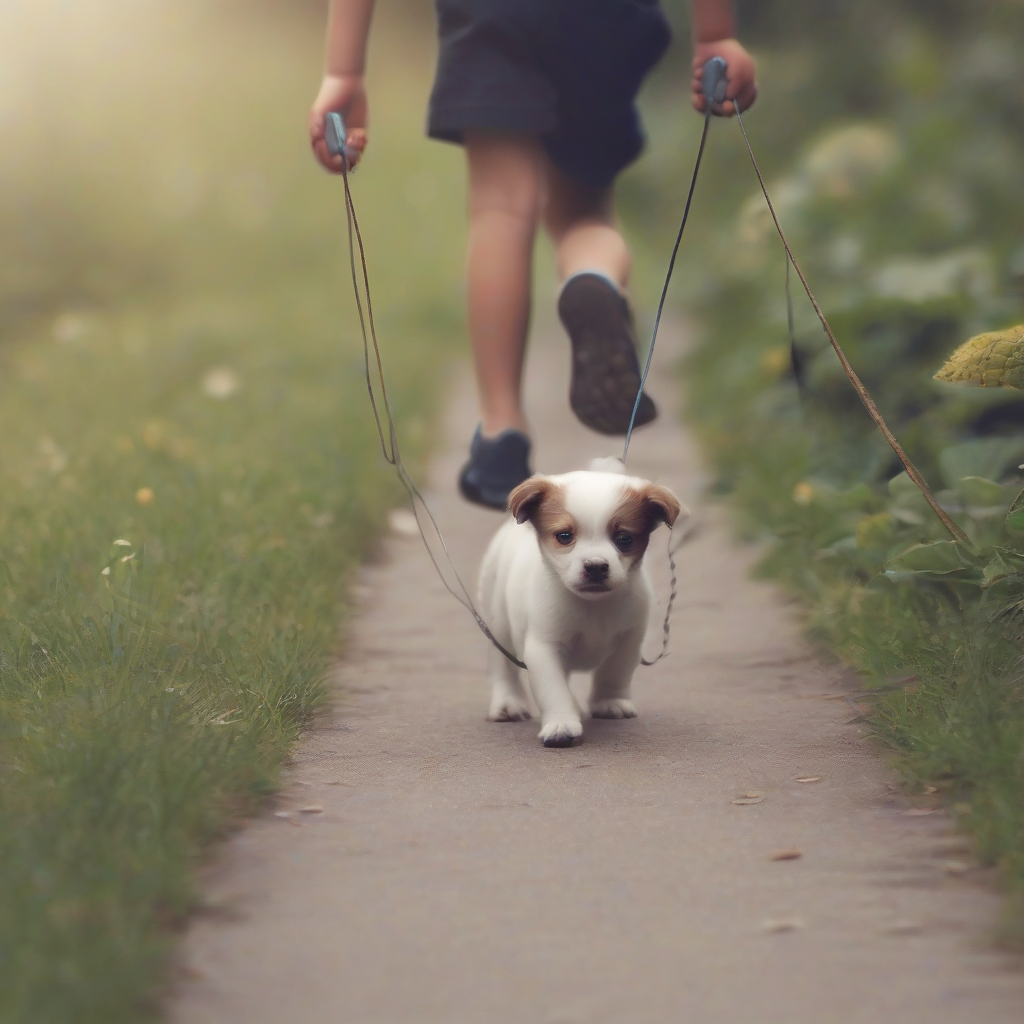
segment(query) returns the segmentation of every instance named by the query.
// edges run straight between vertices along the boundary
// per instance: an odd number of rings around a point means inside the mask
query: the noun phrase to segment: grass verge
[[[345,578],[377,536],[384,511],[401,498],[372,429],[346,275],[340,184],[315,170],[304,137],[305,109],[318,81],[322,13],[200,4],[138,5],[112,0],[82,12],[8,11],[22,57],[19,84],[43,106],[73,84],[77,102],[59,141],[32,109],[10,127],[10,160],[0,210],[0,259],[9,271],[0,301],[0,1019],[11,1024],[149,1020],[173,931],[195,898],[191,873],[206,844],[265,797],[303,724],[325,699],[322,677],[336,645]],[[420,138],[431,59],[403,11],[377,25],[374,94],[382,126],[354,186],[366,237],[399,426],[412,463],[423,454],[441,373],[458,333],[459,155]]]
[[[723,140],[708,163],[717,236],[697,221],[695,245],[704,257],[684,285],[700,323],[698,344],[687,364],[689,410],[718,475],[718,490],[732,497],[746,535],[769,544],[761,569],[807,602],[812,633],[862,672],[870,719],[913,793],[932,787],[959,825],[974,836],[982,863],[999,866],[1009,894],[1000,936],[1012,945],[1024,945],[1024,546],[1012,511],[1024,485],[1024,406],[1018,392],[989,388],[972,391],[932,380],[948,353],[971,335],[1021,321],[1016,218],[1021,203],[1007,171],[1024,157],[1007,108],[981,126],[971,114],[972,93],[953,75],[917,95],[907,90],[886,117],[829,125],[797,156],[777,154],[771,130],[786,102],[784,81],[777,107],[751,111],[748,125],[790,240],[840,340],[905,448],[933,485],[940,502],[971,536],[970,548],[952,543],[863,411],[797,285],[794,290],[799,388],[792,368],[784,288],[784,255],[751,173],[745,186],[736,186],[738,171],[749,169],[734,133],[716,125],[712,141]],[[925,180],[942,200],[932,201],[921,190]],[[772,63],[766,60],[766,96],[771,90]]]

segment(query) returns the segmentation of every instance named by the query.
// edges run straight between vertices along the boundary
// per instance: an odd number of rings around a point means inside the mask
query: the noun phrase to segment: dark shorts
[[[645,139],[634,99],[644,79],[671,42],[670,28],[656,0],[436,0],[440,39],[438,66],[429,106],[428,135],[449,142],[462,142],[466,131],[536,134],[552,162],[568,176],[593,186],[605,187],[641,153]]]

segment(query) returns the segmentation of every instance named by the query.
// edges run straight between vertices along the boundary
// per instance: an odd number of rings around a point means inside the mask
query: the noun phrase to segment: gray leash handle
[[[721,114],[718,109],[725,100],[728,87],[727,64],[723,58],[716,56],[710,59],[705,63],[702,74],[702,93],[712,113]]]
[[[327,112],[325,120],[325,126],[324,139],[329,153],[333,156],[342,156],[348,166],[352,162],[353,152],[347,144],[347,132],[342,115],[338,112]]]

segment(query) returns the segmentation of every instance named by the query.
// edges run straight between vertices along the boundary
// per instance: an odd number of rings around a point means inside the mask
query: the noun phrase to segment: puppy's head
[[[567,589],[588,599],[600,599],[622,586],[641,562],[652,531],[663,521],[672,527],[683,508],[677,498],[666,488],[641,479],[608,472],[583,471],[554,476],[535,475],[515,488],[509,496],[509,509],[520,524],[529,522],[536,531],[542,554]]]

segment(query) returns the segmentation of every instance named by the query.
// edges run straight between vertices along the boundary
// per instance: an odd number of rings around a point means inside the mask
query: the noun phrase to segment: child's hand
[[[713,57],[718,56],[726,61],[728,84],[726,99],[716,111],[730,117],[735,111],[734,99],[738,100],[741,113],[745,113],[757,97],[756,68],[752,57],[736,39],[729,38],[713,42],[698,43],[695,48],[693,64],[694,77],[692,83],[692,102],[695,109],[704,114],[706,108],[706,101],[702,93],[702,76],[704,65]]]
[[[328,150],[324,136],[326,115],[332,111],[341,113],[347,133],[347,147],[351,152],[350,167],[355,167],[367,145],[367,102],[362,75],[326,75],[309,113],[308,125],[311,144],[316,158],[330,172],[341,173],[344,162],[342,155],[332,156]]]

